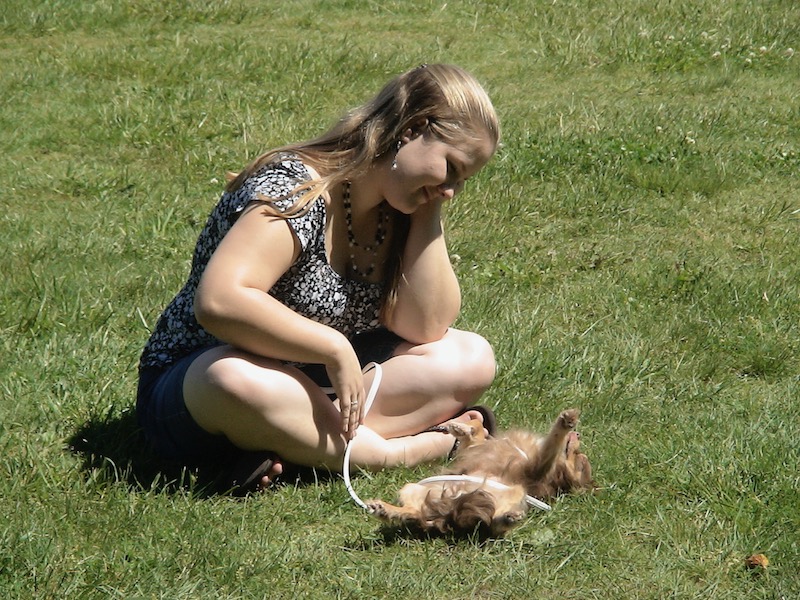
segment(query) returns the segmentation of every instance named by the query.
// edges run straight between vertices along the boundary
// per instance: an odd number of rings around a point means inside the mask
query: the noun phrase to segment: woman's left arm
[[[451,264],[445,241],[442,223],[442,201],[434,201],[422,206],[411,215],[408,237],[403,256],[403,271],[398,287],[396,304],[387,327],[401,337],[412,343],[419,344],[440,340],[455,320],[460,310],[461,298],[459,285]]]

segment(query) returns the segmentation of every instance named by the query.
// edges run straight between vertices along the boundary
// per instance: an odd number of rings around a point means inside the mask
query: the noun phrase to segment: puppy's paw
[[[525,516],[525,512],[521,511],[510,511],[500,516],[503,523],[509,526],[512,526],[522,521]]]
[[[473,421],[466,423],[455,421],[451,421],[447,423],[448,433],[459,439],[469,439],[473,437],[477,434],[476,428],[472,425]]]
[[[389,518],[388,512],[386,506],[383,501],[376,499],[368,500],[365,503],[371,515],[383,520],[388,520]]]
[[[574,408],[563,411],[560,415],[558,419],[558,425],[564,429],[570,430],[574,429],[577,425],[579,418],[580,414],[579,410]]]
[[[509,511],[498,516],[493,520],[492,527],[495,532],[501,535],[520,524],[524,518],[526,513],[523,511]]]

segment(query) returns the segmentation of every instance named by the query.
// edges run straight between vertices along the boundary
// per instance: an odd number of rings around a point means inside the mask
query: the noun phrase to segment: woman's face
[[[479,140],[464,136],[462,143],[445,142],[426,128],[423,133],[409,135],[403,138],[403,144],[392,159],[396,161],[396,169],[389,169],[384,193],[384,197],[390,206],[405,214],[412,214],[423,204],[450,200],[463,189],[465,181],[476,173],[488,162],[495,150],[494,144],[486,137]]]

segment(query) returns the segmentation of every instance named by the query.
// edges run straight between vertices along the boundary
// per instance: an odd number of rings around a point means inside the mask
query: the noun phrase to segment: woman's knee
[[[494,379],[496,371],[495,355],[492,346],[485,338],[476,333],[451,329],[441,341],[431,344],[429,349],[433,362],[444,376],[449,375],[458,386],[466,390],[482,392],[490,386]]]
[[[459,343],[462,347],[462,351],[464,370],[469,370],[468,376],[474,387],[483,390],[487,389],[492,383],[496,374],[496,363],[494,351],[488,340],[478,334],[470,332],[459,332],[462,338]]]
[[[493,349],[490,343],[482,336],[473,332],[453,330],[453,334],[457,336],[458,343],[461,345],[465,354],[472,357],[471,359],[478,364],[487,365],[494,371],[495,367],[495,358]]]
[[[185,390],[195,392],[189,395],[208,395],[216,397],[239,397],[244,396],[243,390],[247,383],[247,370],[242,360],[237,357],[216,357],[210,352],[196,360],[187,372],[185,383]]]

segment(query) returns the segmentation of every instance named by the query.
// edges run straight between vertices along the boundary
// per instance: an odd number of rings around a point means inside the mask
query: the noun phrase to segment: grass
[[[0,595],[5,598],[163,597],[168,598],[367,598],[429,596],[463,598],[792,598],[800,595],[799,302],[798,198],[800,95],[797,90],[800,8],[789,1],[565,2],[241,2],[7,0],[0,16],[0,174],[7,185],[0,201],[0,490]],[[338,478],[310,479],[243,501],[209,493],[200,475],[160,468],[141,447],[132,416],[137,356],[158,313],[185,278],[192,244],[221,187],[224,173],[271,145],[312,136],[398,71],[434,60],[459,63],[476,73],[490,91],[503,121],[504,148],[448,212],[450,246],[465,298],[459,326],[483,333],[495,346],[500,371],[485,401],[496,408],[501,425],[542,428],[567,405],[583,409],[582,433],[602,489],[597,495],[563,498],[502,541],[421,540],[382,529],[355,508]],[[361,496],[391,495],[402,482],[429,471],[400,469],[356,480]],[[760,551],[771,561],[765,571],[745,571],[744,558]]]

